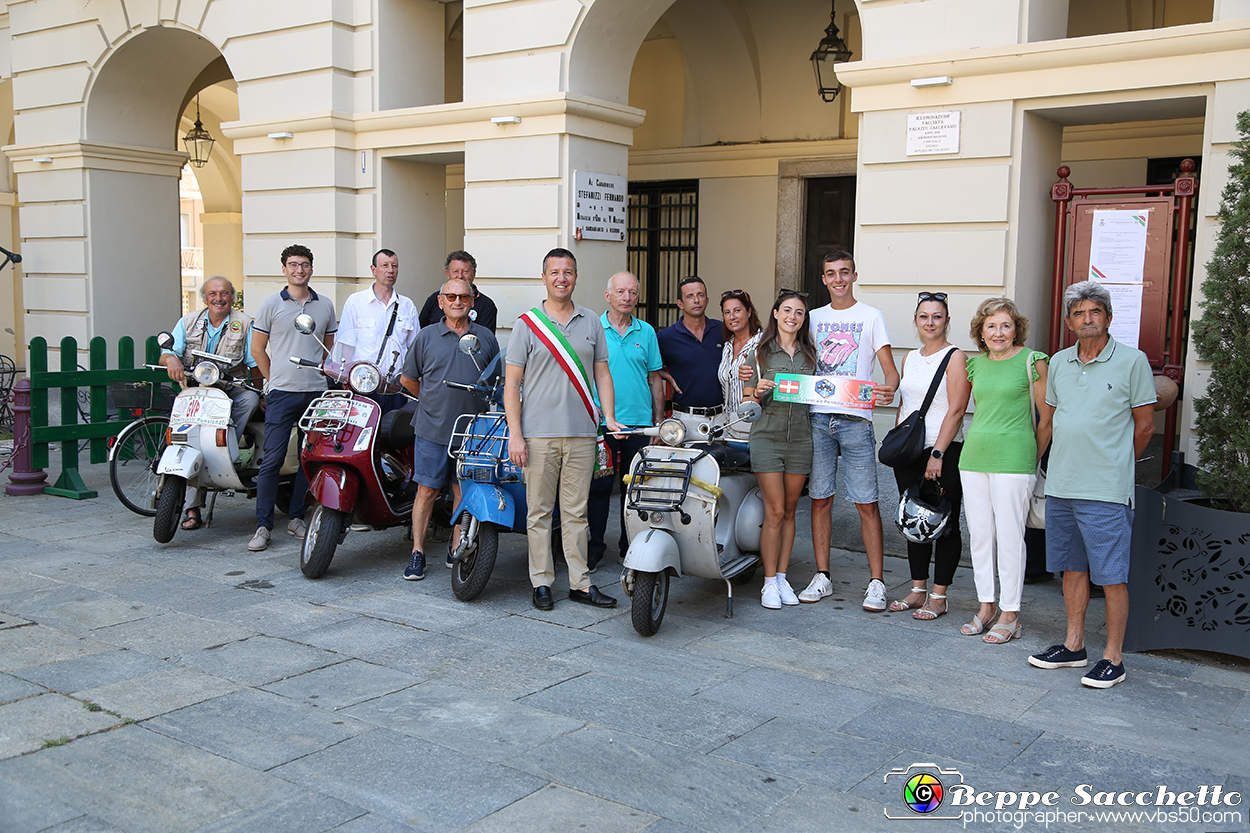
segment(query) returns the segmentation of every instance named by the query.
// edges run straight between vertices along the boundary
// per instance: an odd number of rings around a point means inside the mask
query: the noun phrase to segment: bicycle
[[[153,384],[147,382],[131,383],[122,382],[110,384],[110,394],[116,408],[131,409],[133,413],[143,414],[123,428],[109,443],[109,475],[112,488],[121,503],[132,512],[147,517],[154,517],[156,512],[153,502],[159,478],[155,470],[168,443],[169,405],[162,387],[159,400]]]

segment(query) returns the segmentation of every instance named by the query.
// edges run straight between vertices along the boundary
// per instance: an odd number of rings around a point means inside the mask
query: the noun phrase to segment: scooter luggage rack
[[[348,390],[331,390],[323,393],[309,405],[298,424],[299,429],[304,432],[316,431],[328,436],[336,434],[347,426],[353,402],[353,393]]]
[[[507,426],[505,413],[487,413],[483,414],[464,414],[458,417],[454,425],[449,445],[449,453],[457,458],[457,475],[459,479],[489,482],[497,477],[500,481],[511,482],[520,479],[520,469],[511,463],[507,455]]]
[[[643,512],[680,512],[691,483],[694,462],[699,458],[683,458],[661,459],[650,456],[654,452],[652,447],[644,447],[630,475],[627,496],[627,510]],[[669,478],[680,479],[680,486],[659,485],[670,482]]]

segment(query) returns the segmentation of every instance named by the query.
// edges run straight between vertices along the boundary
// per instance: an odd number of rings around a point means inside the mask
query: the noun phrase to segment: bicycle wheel
[[[158,484],[156,467],[166,446],[169,417],[164,415],[148,415],[129,424],[116,437],[110,450],[109,468],[112,487],[119,500],[129,510],[143,516],[152,517],[157,513],[152,500]]]

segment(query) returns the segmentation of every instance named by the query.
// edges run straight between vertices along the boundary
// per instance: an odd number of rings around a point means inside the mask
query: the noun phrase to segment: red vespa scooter
[[[298,423],[305,436],[300,458],[316,505],[310,516],[300,558],[301,571],[311,580],[323,576],[353,523],[379,530],[409,524],[416,490],[412,480],[414,434],[411,409],[405,408],[382,415],[381,406],[366,395],[378,393],[387,394],[402,392],[397,369],[398,355],[392,356],[391,367],[385,374],[371,361],[355,361],[345,368],[337,355],[338,347],[328,352],[321,365],[292,357],[294,363],[319,370],[327,379],[346,385],[346,389],[326,391],[311,403]],[[302,333],[312,336],[315,325],[311,316],[299,315],[294,325]]]

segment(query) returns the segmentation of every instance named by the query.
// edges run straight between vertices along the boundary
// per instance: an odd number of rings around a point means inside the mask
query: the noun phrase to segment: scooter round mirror
[[[316,328],[314,318],[310,315],[306,313],[302,313],[295,317],[294,323],[295,329],[302,334],[307,335],[313,334]]]
[[[471,333],[467,333],[460,337],[458,343],[459,352],[470,355],[480,352],[480,345],[478,337]]]
[[[163,350],[171,350],[174,343],[173,335],[165,330],[157,334],[156,338],[158,346]]]
[[[762,409],[758,402],[750,401],[741,404],[736,410],[736,414],[739,419],[748,423],[753,423],[759,420],[762,414]]]

